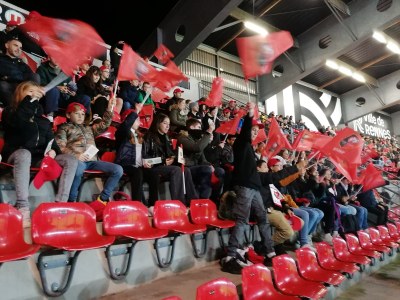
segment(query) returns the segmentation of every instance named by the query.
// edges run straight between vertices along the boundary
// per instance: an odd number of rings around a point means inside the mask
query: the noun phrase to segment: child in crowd
[[[13,173],[17,198],[16,203],[16,207],[22,214],[24,227],[30,227],[30,209],[28,199],[29,195],[30,171],[30,166],[39,166],[45,154],[55,159],[63,168],[58,187],[58,191],[54,201],[59,202],[66,202],[68,198],[78,162],[73,156],[66,154],[62,154],[57,144],[53,142],[50,149],[47,151],[47,147],[54,137],[51,124],[47,118],[43,116],[43,109],[38,100],[43,97],[44,93],[42,88],[36,83],[31,81],[26,81],[19,84],[16,89],[10,106],[6,107],[2,116],[2,121],[4,129],[4,136],[5,144],[2,153],[3,159],[9,163],[14,165]]]
[[[110,99],[106,112],[104,113],[102,121],[91,126],[84,125],[86,110],[82,104],[75,102],[69,104],[66,111],[66,116],[69,122],[62,124],[58,129],[56,137],[56,141],[62,152],[74,155],[79,161],[75,177],[73,181],[69,198],[69,202],[76,202],[78,196],[78,192],[81,182],[83,174],[85,170],[96,170],[105,172],[108,177],[100,194],[96,200],[101,202],[108,201],[113,191],[117,186],[119,181],[123,174],[123,170],[121,166],[113,163],[97,160],[97,155],[91,156],[87,150],[92,146],[96,146],[95,141],[95,137],[106,130],[110,126],[112,119],[112,108],[115,104],[115,99]]]

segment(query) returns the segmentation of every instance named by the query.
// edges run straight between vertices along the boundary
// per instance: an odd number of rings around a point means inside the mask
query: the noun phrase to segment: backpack
[[[342,215],[340,218],[340,221],[341,225],[339,228],[339,233],[343,235],[343,234],[350,233],[356,234],[359,229],[360,229],[357,217],[355,215],[351,215],[350,214],[346,215]]]

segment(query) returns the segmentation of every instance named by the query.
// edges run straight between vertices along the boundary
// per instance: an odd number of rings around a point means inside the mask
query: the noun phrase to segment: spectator
[[[136,103],[139,103],[138,96],[139,98],[138,86],[139,88],[139,81],[135,79],[136,80],[124,81],[120,82],[119,87],[120,85],[119,97],[123,99],[123,111],[125,111],[134,107]]]
[[[22,53],[22,44],[18,37],[14,36],[8,36],[5,46],[6,50],[4,54],[0,54],[0,100],[3,104],[5,106],[9,105],[12,101],[13,94],[18,84],[24,81],[33,81],[39,84],[40,80],[39,75],[35,74],[30,68],[20,57]]]
[[[145,152],[143,155],[144,158],[161,158],[161,163],[152,166],[153,172],[160,176],[162,180],[166,180],[170,181],[169,188],[172,199],[176,199],[188,206],[190,200],[198,198],[198,194],[196,192],[193,184],[191,172],[188,168],[184,168],[186,196],[184,192],[182,171],[178,164],[176,156],[172,148],[172,144],[167,134],[168,134],[170,123],[168,116],[162,113],[157,113],[149,129],[144,138],[145,142]]]
[[[13,99],[9,106],[5,108],[2,116],[5,144],[2,152],[3,160],[10,164],[14,164],[13,172],[17,199],[16,200],[16,207],[22,214],[24,228],[30,226],[30,206],[28,200],[29,195],[30,171],[30,166],[39,167],[43,154],[54,158],[63,168],[57,191],[55,198],[55,202],[66,202],[68,198],[78,162],[73,156],[66,154],[62,154],[57,144],[52,142],[50,151],[44,153],[49,143],[54,137],[51,124],[47,119],[43,117],[43,110],[38,100],[44,95],[43,90],[36,82],[27,81],[19,84],[15,91]]]
[[[264,264],[272,266],[272,259],[276,254],[273,247],[270,226],[260,191],[262,185],[254,157],[254,151],[250,141],[255,139],[259,130],[264,127],[253,120],[255,104],[250,102],[247,105],[248,113],[244,120],[241,131],[233,146],[235,159],[232,182],[237,196],[233,204],[233,213],[235,218],[236,224],[231,233],[227,248],[227,256],[221,260],[222,268],[223,271],[233,273],[240,273],[243,266],[244,259],[240,253],[240,248],[243,247],[244,235],[244,231],[249,221],[250,215],[250,211],[254,211],[264,250],[265,259]]]
[[[77,170],[72,185],[69,197],[69,202],[74,202],[78,200],[78,193],[83,175],[85,170],[97,170],[106,173],[108,177],[101,192],[95,201],[105,205],[105,202],[109,201],[111,194],[118,185],[118,183],[123,174],[123,170],[121,166],[113,163],[102,161],[98,161],[97,155],[90,155],[87,150],[91,147],[96,147],[95,141],[95,137],[106,130],[110,126],[112,117],[112,108],[115,103],[115,99],[110,99],[108,106],[102,121],[91,126],[84,125],[85,115],[86,113],[85,108],[82,104],[75,102],[69,104],[66,110],[66,116],[69,122],[63,124],[58,127],[56,138],[57,143],[63,153],[73,155],[79,160]]]

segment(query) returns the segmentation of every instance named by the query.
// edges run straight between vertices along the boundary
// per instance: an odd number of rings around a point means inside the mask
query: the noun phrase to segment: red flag
[[[268,159],[276,155],[281,149],[285,148],[289,150],[293,149],[292,148],[291,144],[289,142],[286,137],[283,133],[280,127],[275,118],[272,118],[270,127],[268,135],[268,141],[264,151],[262,155],[267,157]]]
[[[275,59],[284,52],[293,46],[293,39],[291,35],[288,31],[280,31],[271,33],[266,36],[259,35],[255,36],[239,38],[236,39],[236,43],[240,59],[242,64],[242,68],[245,79],[256,77],[258,75],[269,73],[272,69],[272,66]]]
[[[332,140],[332,137],[315,132],[311,132],[308,130],[302,130],[297,137],[293,144],[292,148],[297,151],[308,151],[312,149],[319,150],[329,142]]]
[[[363,146],[364,141],[359,133],[350,128],[346,127],[338,132],[336,136],[320,150],[323,153],[331,160],[333,164],[337,167],[338,171],[351,180],[354,175],[350,174],[350,170],[354,164],[361,164],[361,156],[360,156]]]
[[[36,12],[31,12],[25,24],[20,27],[31,36],[33,34],[40,38],[33,40],[39,44],[46,53],[54,59],[66,75],[72,76],[74,69],[89,57],[95,57],[101,55],[105,48],[101,45],[105,43],[92,26],[79,20],[67,20],[45,17]]]
[[[366,175],[362,183],[363,187],[362,191],[364,192],[369,190],[383,186],[387,184],[387,181],[383,178],[382,173],[382,172],[377,169],[373,164],[369,164],[366,169],[365,172]]]
[[[222,101],[223,89],[224,82],[222,78],[220,77],[215,77],[212,83],[212,87],[207,99],[204,103],[205,104],[210,107],[216,107],[222,105]]]
[[[23,51],[20,57],[21,58],[26,58],[27,62],[27,63],[33,72],[36,72],[37,68],[38,68],[38,66],[37,62],[33,60],[30,56],[30,55],[27,54]]]
[[[139,114],[141,125],[140,127],[147,129],[149,129],[153,119],[153,105],[144,105],[142,109]]]
[[[154,102],[159,102],[167,97],[167,95],[159,89],[155,87],[152,90],[151,97]]]
[[[165,68],[158,72],[156,76],[151,82],[154,88],[155,87],[156,87],[165,92],[167,92],[173,88],[173,87],[178,85],[181,81],[187,81],[188,79],[176,65],[173,61],[169,61],[165,67]]]
[[[158,72],[157,70],[144,60],[135,52],[134,52],[130,46],[125,43],[123,47],[123,53],[121,57],[120,65],[117,77],[119,81],[135,80],[136,79],[142,81],[147,81],[149,82],[154,79]]]
[[[267,136],[264,129],[262,129],[258,131],[258,134],[256,138],[252,141],[252,145],[257,145],[258,143],[263,142],[267,140]]]
[[[158,59],[161,64],[163,64],[167,63],[170,59],[174,57],[174,55],[164,44],[160,44],[156,50],[153,55]]]
[[[237,131],[242,116],[236,116],[234,119],[227,121],[221,124],[215,131],[215,132],[225,134],[229,134],[234,135],[238,132]]]
[[[348,177],[349,180],[354,184],[362,184],[363,181],[366,174],[365,171],[367,170],[364,168],[362,168],[362,166],[358,164],[349,164],[348,170],[351,177]]]

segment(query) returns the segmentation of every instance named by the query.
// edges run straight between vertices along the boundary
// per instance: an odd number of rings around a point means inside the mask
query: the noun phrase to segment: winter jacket
[[[207,132],[203,134],[201,138],[196,139],[191,136],[188,131],[182,130],[178,138],[178,144],[182,144],[185,161],[185,165],[189,167],[191,166],[204,165],[211,165],[206,159],[204,155],[204,150],[210,142],[210,133]]]

